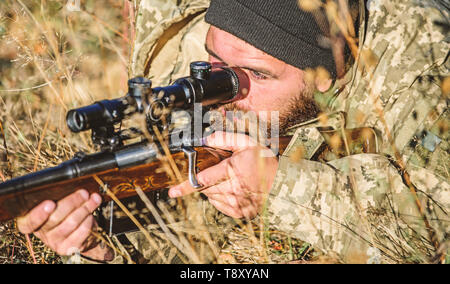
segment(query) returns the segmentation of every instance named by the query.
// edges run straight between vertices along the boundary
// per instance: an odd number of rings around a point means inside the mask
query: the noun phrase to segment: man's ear
[[[322,81],[316,85],[318,91],[323,92],[321,93],[328,91],[330,88],[332,84],[333,80],[332,79],[328,79],[323,81]]]

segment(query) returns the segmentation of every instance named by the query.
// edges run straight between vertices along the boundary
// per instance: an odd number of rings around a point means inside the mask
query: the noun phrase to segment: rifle
[[[237,68],[222,67],[213,70],[208,62],[192,62],[190,76],[179,79],[169,86],[153,88],[150,79],[139,77],[128,80],[128,94],[121,98],[96,102],[91,105],[68,111],[67,116],[67,124],[70,130],[75,133],[91,130],[92,142],[102,150],[93,154],[77,153],[74,158],[57,166],[12,179],[0,184],[0,223],[23,215],[45,200],[59,200],[79,189],[85,189],[92,193],[96,192],[102,195],[104,203],[112,200],[106,193],[104,187],[99,184],[98,179],[102,181],[109,191],[120,200],[137,194],[135,189],[138,185],[144,192],[151,192],[154,196],[153,200],[163,199],[161,195],[167,195],[166,189],[177,182],[168,175],[160,158],[166,146],[184,178],[188,178],[194,188],[201,187],[196,177],[196,173],[214,165],[231,156],[232,152],[206,147],[202,136],[195,136],[184,139],[172,139],[167,144],[159,139],[154,139],[161,133],[169,133],[166,138],[179,137],[179,132],[171,131],[168,117],[175,109],[192,110],[196,102],[205,107],[228,103],[244,98],[246,83],[245,73]],[[144,114],[147,134],[135,128],[121,130],[121,125],[124,119],[131,117],[135,114]],[[275,137],[280,154],[287,147],[292,137]],[[362,142],[367,149],[375,143],[369,139]],[[141,141],[129,143],[137,138]]]
[[[237,100],[242,98],[240,92],[239,71],[232,68],[218,68],[213,70],[208,62],[192,62],[190,76],[178,79],[171,86],[152,88],[150,79],[139,77],[128,80],[128,95],[117,99],[100,101],[88,106],[71,110],[67,114],[67,124],[70,130],[75,133],[91,130],[93,144],[100,148],[99,152],[93,154],[77,153],[74,158],[53,167],[12,179],[0,184],[0,222],[22,216],[44,200],[59,200],[81,188],[86,189],[91,193],[100,192],[107,203],[110,199],[100,187],[94,177],[100,178],[111,192],[120,199],[135,195],[134,186],[140,186],[143,191],[157,191],[168,187],[174,183],[165,171],[159,158],[164,151],[162,141],[156,140],[156,132],[164,133],[170,130],[169,119],[165,115],[175,109],[187,110],[192,109],[195,103],[200,103],[205,107]],[[232,154],[228,152],[205,147],[202,137],[188,137],[187,139],[168,142],[167,146],[175,162],[181,169],[181,173],[188,176],[193,186],[199,187],[196,177],[197,170],[202,170],[218,163]],[[136,128],[120,129],[123,120],[131,117],[135,114],[144,114],[148,135]],[[165,137],[176,137],[173,132]],[[138,139],[138,143],[128,142]]]

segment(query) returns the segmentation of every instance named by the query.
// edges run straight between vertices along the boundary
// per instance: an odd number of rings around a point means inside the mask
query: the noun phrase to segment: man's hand
[[[215,148],[232,151],[233,155],[229,158],[224,160],[218,164],[203,171],[198,174],[198,182],[204,186],[200,189],[195,189],[191,187],[188,181],[174,187],[169,190],[169,196],[173,198],[190,194],[196,191],[200,191],[208,197],[210,202],[221,212],[229,216],[236,218],[254,218],[261,210],[266,197],[272,185],[278,166],[278,161],[274,154],[269,149],[258,144],[248,136],[243,134],[236,134],[224,132],[217,132],[207,138],[206,145]]]
[[[33,209],[24,217],[18,218],[17,223],[19,231],[25,234],[33,233],[45,243],[50,248],[60,255],[70,255],[78,251],[83,255],[96,260],[108,260],[112,254],[108,248],[101,248],[95,238],[90,237],[91,233],[97,225],[92,214],[98,207],[101,203],[101,196],[95,193],[91,195],[85,190],[80,190],[58,201],[56,205],[54,201],[44,201]]]

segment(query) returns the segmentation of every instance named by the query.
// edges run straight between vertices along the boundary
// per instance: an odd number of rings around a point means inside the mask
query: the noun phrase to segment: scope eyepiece
[[[86,129],[86,121],[85,117],[82,112],[80,112],[76,110],[70,110],[67,114],[67,119],[66,117],[67,124],[70,130],[73,132],[77,133],[82,131]]]

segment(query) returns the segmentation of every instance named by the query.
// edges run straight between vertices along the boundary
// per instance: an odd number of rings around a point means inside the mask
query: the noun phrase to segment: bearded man
[[[352,1],[345,6],[342,1],[330,2],[283,0],[212,0],[205,17],[210,26],[203,25],[203,13],[209,1],[176,1],[141,0],[137,23],[137,37],[130,76],[143,75],[154,79],[157,86],[187,73],[186,62],[202,59],[197,52],[205,49],[212,64],[237,67],[245,71],[250,81],[247,97],[231,105],[218,107],[222,111],[279,111],[280,133],[294,136],[282,155],[261,158],[260,152],[266,149],[244,134],[215,133],[207,138],[207,145],[234,152],[230,158],[197,174],[202,189],[194,189],[186,182],[169,189],[170,198],[180,197],[201,191],[218,210],[231,217],[251,219],[260,213],[270,228],[303,240],[343,262],[396,262],[414,258],[417,262],[442,261],[447,250],[450,196],[448,178],[448,101],[440,86],[449,75],[448,8],[443,2],[435,1],[424,3],[409,1]],[[112,253],[106,248],[85,248],[85,241],[96,222],[90,215],[100,203],[98,196],[81,191],[56,203],[49,201],[41,204],[18,222],[20,230],[25,233],[33,232],[62,255],[68,247],[80,248],[85,256],[95,260],[111,261]],[[372,138],[376,151],[369,153],[352,149],[346,132],[353,129],[367,129],[360,135]],[[343,155],[330,152],[323,154],[323,145],[345,149]],[[247,143],[223,143],[236,140]],[[258,166],[262,159],[263,171]]]

